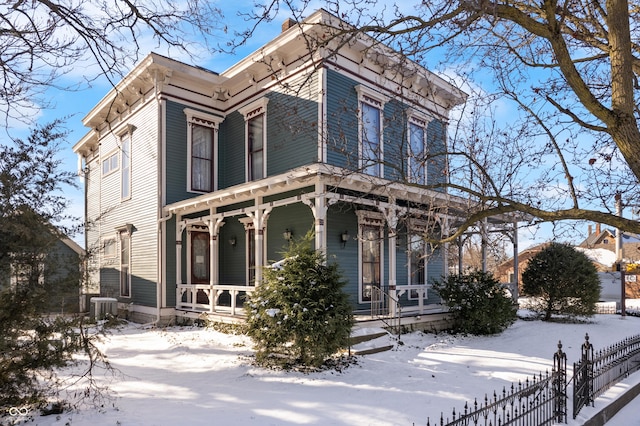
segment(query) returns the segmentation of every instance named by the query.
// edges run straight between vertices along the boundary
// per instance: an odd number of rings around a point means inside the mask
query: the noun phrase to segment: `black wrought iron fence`
[[[466,403],[462,411],[453,410],[451,417],[441,414],[440,419],[433,423],[427,418],[427,426],[519,426],[532,425],[541,426],[567,422],[567,382],[566,355],[562,350],[562,343],[558,342],[558,351],[554,355],[554,365],[551,373],[541,374],[516,385],[512,384],[510,389],[504,388],[501,394],[494,392],[492,397],[485,395],[484,400],[479,402],[475,400],[473,404]],[[640,369],[640,335],[632,336],[599,351],[594,350],[587,333],[581,349],[581,360],[573,365],[573,419],[577,417],[582,407],[594,403],[595,399],[617,383]]]
[[[558,350],[554,355],[554,366],[551,373],[540,374],[517,385],[512,384],[509,390],[504,387],[501,394],[494,392],[493,397],[485,396],[484,401],[480,402],[476,401],[470,407],[467,402],[462,412],[456,413],[454,408],[451,419],[446,418],[442,413],[438,423],[433,423],[433,426],[484,426],[511,425],[515,426],[534,425],[541,426],[559,423],[566,423],[567,414],[566,375],[566,355],[562,350],[562,343],[558,342]],[[427,419],[427,426],[432,426],[429,419]]]
[[[640,335],[629,337],[608,347],[595,352],[587,334],[581,350],[581,359],[574,366],[573,415],[574,420],[583,407],[589,404],[594,404],[594,400],[614,385],[625,378],[630,374],[640,369]]]

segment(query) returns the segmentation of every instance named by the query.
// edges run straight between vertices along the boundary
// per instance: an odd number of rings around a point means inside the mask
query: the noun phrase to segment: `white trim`
[[[407,158],[406,162],[407,172],[406,177],[408,182],[425,185],[427,182],[428,165],[425,161],[422,165],[423,171],[422,181],[418,181],[414,175],[414,173],[417,169],[417,165],[412,164],[417,161],[413,161],[416,157],[413,148],[412,139],[413,133],[411,129],[412,126],[416,126],[422,129],[422,151],[421,155],[422,159],[426,158],[426,154],[428,149],[427,144],[427,127],[429,122],[414,114],[409,114],[407,121]]]
[[[187,127],[187,192],[203,194],[217,190],[218,181],[217,177],[218,167],[218,131],[220,123],[224,120],[224,118],[188,108],[186,108],[182,111],[186,114]],[[207,128],[212,129],[212,152],[211,187],[210,191],[204,191],[193,189],[192,184],[193,177],[192,174],[192,137],[194,125]]]
[[[132,134],[133,126],[127,126],[127,131],[123,132],[119,135],[120,141],[120,200],[125,201],[131,199],[132,195],[132,161],[133,139]],[[124,188],[123,179],[125,170],[128,170],[128,184],[126,196],[123,196]],[[125,142],[128,143],[128,155],[127,162],[128,167],[125,168],[125,151],[123,148]]]
[[[221,117],[189,108],[185,108],[183,111],[187,117],[187,123],[194,123],[203,126],[215,129],[219,128],[220,123],[224,121],[224,117]]]
[[[248,128],[250,120],[262,116],[263,123],[262,124],[262,176],[260,179],[267,178],[267,110],[268,98],[264,97],[237,110],[243,115],[245,122],[245,182],[257,180],[250,174],[249,147],[249,128]]]
[[[318,140],[318,162],[323,163],[327,162],[327,141],[326,139],[328,134],[327,125],[327,74],[326,69],[323,67],[318,70],[320,85],[320,89],[318,95],[318,100],[320,107],[318,110],[318,123],[321,123],[317,128],[319,129]]]
[[[385,271],[384,264],[384,232],[385,220],[383,215],[379,212],[363,210],[357,210],[356,213],[358,220],[358,304],[366,304],[372,302],[363,300],[363,272],[362,268],[363,256],[362,249],[363,237],[362,233],[363,227],[377,227],[379,231],[379,254],[380,258],[379,263],[379,272],[380,286],[382,289]]]
[[[119,280],[119,294],[121,298],[132,298],[132,283],[131,279],[132,275],[131,271],[132,267],[132,236],[127,226],[127,230],[122,228],[117,229],[118,233],[118,244],[119,250],[118,262]],[[123,264],[122,259],[122,250],[123,236],[128,246],[127,248],[128,252],[128,259],[126,275],[128,295],[123,294],[123,273],[122,268]]]
[[[266,108],[270,98],[263,97],[242,107],[238,109],[238,112],[244,116],[245,122],[252,118],[263,113],[266,113]]]
[[[109,154],[101,155],[100,158],[99,164],[101,177],[105,177],[110,175],[116,172],[120,168],[120,164],[119,151],[117,147],[107,152]],[[111,167],[111,159],[115,157],[117,159],[117,163],[115,167]],[[109,169],[105,174],[104,169],[104,164],[108,161],[109,163]]]
[[[379,138],[378,145],[378,158],[374,159],[378,162],[373,165],[366,166],[367,168],[375,166],[378,169],[374,176],[384,178],[384,107],[390,98],[363,85],[359,84],[354,87],[358,95],[358,167],[361,172],[366,174],[363,153],[363,136],[364,126],[362,114],[363,114],[362,104],[366,104],[378,110],[379,118],[379,125],[378,134]]]

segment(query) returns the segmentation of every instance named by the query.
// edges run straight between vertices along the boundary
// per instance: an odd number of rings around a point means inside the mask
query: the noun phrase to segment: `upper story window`
[[[120,160],[121,166],[120,170],[121,178],[121,199],[124,200],[131,198],[131,185],[132,181],[131,166],[132,134],[135,127],[131,125],[127,125],[124,130],[119,133],[120,141]]]
[[[188,156],[188,191],[193,192],[210,192],[215,190],[217,185],[216,178],[216,165],[218,134],[218,128],[223,118],[214,116],[190,109],[183,110],[187,116],[188,126],[187,146]]]
[[[383,118],[384,104],[387,102],[388,98],[364,86],[360,85],[355,87],[358,94],[359,112],[359,167],[362,173],[383,178],[383,162],[384,158],[383,139]]]
[[[426,156],[427,148],[426,141],[428,120],[413,114],[409,116],[408,125],[408,136],[407,175],[408,182],[425,185],[426,183]]]
[[[245,143],[247,156],[246,161],[246,180],[249,181],[257,180],[266,177],[266,108],[268,102],[268,98],[263,98],[239,109],[239,112],[244,116],[246,125],[246,141]]]
[[[105,157],[102,161],[102,176],[107,175],[117,170],[118,168],[118,152],[116,151]]]

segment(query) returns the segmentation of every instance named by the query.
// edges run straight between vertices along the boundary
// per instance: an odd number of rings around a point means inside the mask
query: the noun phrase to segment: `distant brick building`
[[[600,224],[596,224],[595,228],[595,232],[593,232],[593,227],[589,225],[587,238],[577,247],[588,248],[604,248],[616,253],[616,244],[617,230],[613,229],[602,229]],[[623,233],[622,236],[623,241],[622,246],[623,252],[622,257],[626,262],[631,263],[640,262],[640,237],[635,234]]]

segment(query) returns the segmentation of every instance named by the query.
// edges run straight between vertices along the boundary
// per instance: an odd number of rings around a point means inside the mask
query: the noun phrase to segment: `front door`
[[[191,237],[191,282],[194,284],[208,284],[210,281],[210,257],[209,232],[192,232]],[[197,294],[197,303],[208,304],[209,300],[205,292],[200,289]]]

